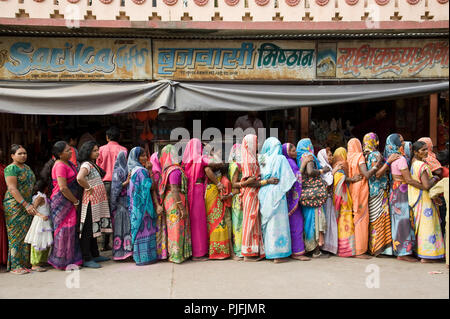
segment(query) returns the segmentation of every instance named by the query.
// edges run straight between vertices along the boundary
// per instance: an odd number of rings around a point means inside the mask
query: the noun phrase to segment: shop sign
[[[138,80],[151,79],[152,72],[151,53],[151,41],[136,39],[93,39],[55,38],[0,38],[0,79],[28,80]]]
[[[337,62],[336,77],[341,78],[441,78],[449,77],[449,40],[377,40],[364,42],[362,41],[338,42],[337,47]]]
[[[152,42],[154,47],[153,58],[154,62],[153,73],[153,79],[198,80],[294,80],[315,78],[315,42],[291,41],[169,41],[160,41],[156,40]]]

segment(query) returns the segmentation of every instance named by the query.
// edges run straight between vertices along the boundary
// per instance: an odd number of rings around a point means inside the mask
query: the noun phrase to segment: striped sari
[[[259,211],[259,203],[258,196],[259,188],[249,186],[241,188],[242,201],[243,207],[242,245],[241,252],[242,256],[256,256],[265,257],[264,247],[261,228],[261,221]],[[257,135],[249,134],[244,137],[241,148],[242,160],[242,177],[241,182],[243,182],[250,177],[260,178],[260,171],[256,156],[257,146]]]
[[[8,271],[22,268],[28,268],[30,264],[30,245],[25,243],[25,238],[34,216],[29,215],[24,207],[18,203],[9,190],[7,190],[3,201],[9,246],[7,268]],[[32,204],[32,192],[36,179],[32,170],[25,164],[24,168],[20,168],[14,164],[11,164],[5,168],[4,173],[5,177],[12,176],[17,177],[17,189],[25,200],[25,201]]]

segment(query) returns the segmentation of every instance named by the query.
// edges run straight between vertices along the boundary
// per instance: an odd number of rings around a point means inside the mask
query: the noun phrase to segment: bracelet
[[[388,162],[384,163],[390,168],[391,164]]]
[[[93,188],[90,186],[89,188],[85,188],[85,191],[89,191]]]
[[[23,205],[21,204],[24,203],[25,199],[21,199],[23,200],[19,203],[19,205]]]
[[[75,203],[72,204],[75,206],[76,206],[80,204],[80,200],[79,200]]]
[[[261,186],[264,186],[268,183],[267,180],[262,180],[260,183]]]

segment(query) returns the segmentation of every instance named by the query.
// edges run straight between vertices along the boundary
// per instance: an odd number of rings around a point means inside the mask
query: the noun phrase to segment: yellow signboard
[[[151,41],[139,39],[96,39],[60,38],[0,38],[0,79],[27,80],[137,80],[151,79],[152,72],[151,53]]]

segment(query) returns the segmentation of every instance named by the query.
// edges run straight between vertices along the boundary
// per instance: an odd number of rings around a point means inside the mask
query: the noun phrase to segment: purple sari
[[[78,265],[82,265],[82,257],[79,240],[77,233],[77,213],[75,207],[72,202],[65,198],[61,192],[57,192],[51,199],[50,210],[50,216],[52,221],[54,233],[54,241],[51,253],[47,262],[56,269],[65,270],[67,266],[73,264]],[[76,198],[80,198],[81,190],[75,177],[74,181],[68,182],[68,188]],[[75,171],[76,173],[76,170],[73,164],[69,163]]]
[[[298,166],[296,160],[292,159],[288,154],[288,148],[290,145],[290,143],[285,143],[282,147],[283,154],[287,159],[290,165],[293,172],[297,179],[292,188],[286,195],[288,206],[289,221],[290,227],[292,251],[292,255],[303,255],[305,252],[305,248],[304,241],[303,237],[304,227],[303,215],[301,211],[301,207],[299,202],[302,188],[302,179],[300,171]]]

